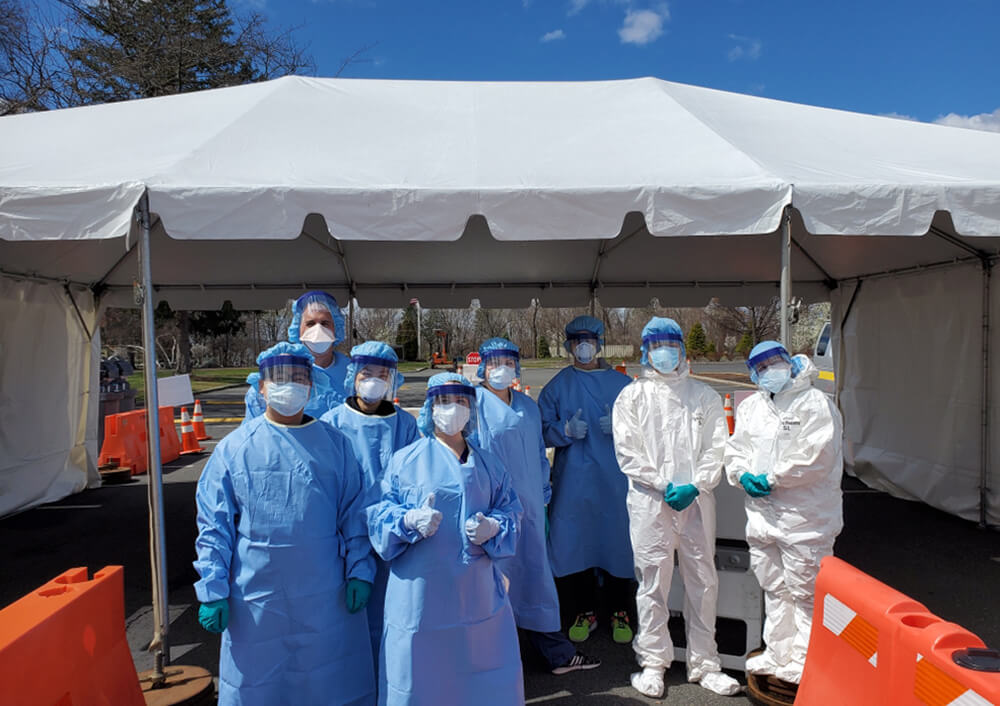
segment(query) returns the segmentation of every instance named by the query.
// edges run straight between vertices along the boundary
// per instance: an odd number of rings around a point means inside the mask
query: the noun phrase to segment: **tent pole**
[[[349,329],[347,335],[348,347],[351,348],[354,346],[354,332],[355,326],[354,322],[355,312],[355,304],[353,292],[349,295],[349,308],[348,325]]]
[[[982,258],[983,293],[982,312],[983,362],[982,369],[983,373],[981,410],[982,418],[981,441],[980,498],[980,518],[979,527],[987,528],[988,474],[991,459],[990,448],[990,407],[991,401],[990,378],[990,294],[991,274],[993,263],[989,258]]]
[[[791,281],[790,264],[792,240],[791,236],[790,209],[786,206],[783,213],[782,224],[781,251],[780,292],[780,341],[787,351],[789,347],[789,327],[788,306],[791,296]]]
[[[167,593],[164,514],[159,430],[158,397],[156,368],[155,339],[150,243],[150,221],[148,195],[146,191],[137,205],[137,218],[140,226],[139,249],[141,284],[136,294],[141,297],[144,353],[144,375],[147,430],[148,486],[150,513],[150,535],[154,634],[149,648],[154,654],[153,686],[165,681],[164,666],[169,664]]]

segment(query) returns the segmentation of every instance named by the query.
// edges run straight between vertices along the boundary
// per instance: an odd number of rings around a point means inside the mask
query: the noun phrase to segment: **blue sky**
[[[821,2],[814,0],[530,0],[230,0],[236,9],[251,7],[263,12],[276,26],[299,26],[298,37],[309,46],[321,77],[335,74],[343,59],[364,46],[375,45],[341,74],[345,77],[462,80],[576,81],[647,76],[814,105],[1000,130],[1000,3],[996,0],[844,0]]]

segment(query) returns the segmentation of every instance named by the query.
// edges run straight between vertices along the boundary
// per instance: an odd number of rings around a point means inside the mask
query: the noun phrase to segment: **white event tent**
[[[1000,135],[787,103],[651,79],[574,83],[478,83],[290,78],[215,91],[1,118],[0,136],[0,516],[77,491],[96,479],[98,324],[101,307],[142,303],[148,320],[155,302],[164,298],[176,309],[276,307],[307,289],[326,289],[346,303],[353,295],[362,306],[403,306],[415,295],[428,307],[465,307],[474,296],[485,306],[584,305],[596,296],[605,306],[643,306],[654,296],[667,305],[705,305],[712,296],[732,304],[758,303],[778,294],[833,302],[838,383],[849,469],[870,483],[983,524],[1000,524],[1000,474],[990,456],[1000,433],[998,381],[989,371],[1000,359],[992,315],[999,296],[989,277],[1000,247]]]

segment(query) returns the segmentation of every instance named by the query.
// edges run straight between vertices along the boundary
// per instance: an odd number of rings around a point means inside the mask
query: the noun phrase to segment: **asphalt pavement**
[[[992,592],[1000,583],[1000,535],[921,504],[905,501],[865,488],[853,479],[845,478],[845,527],[836,544],[835,554],[920,602],[945,619],[959,623],[996,648],[1000,645],[1000,617]],[[0,585],[0,605],[5,605],[72,567],[85,566],[93,571],[107,565],[125,566],[125,611],[129,644],[138,670],[150,669],[153,660],[145,649],[152,634],[151,593],[148,541],[147,475],[126,484],[91,490],[0,520],[0,561],[4,578]],[[195,487],[208,453],[166,464],[164,474],[171,657],[175,663],[199,665],[217,674],[219,638],[202,630],[196,620],[197,604],[194,594]],[[660,701],[644,698],[628,686],[629,674],[637,669],[631,647],[613,643],[608,625],[601,625],[581,649],[603,660],[601,668],[557,677],[545,672],[526,651],[525,677],[528,704],[748,704],[746,697],[721,698],[685,681],[683,664],[677,664],[667,673],[667,697]],[[202,442],[208,452],[236,423],[210,421],[242,417],[244,386],[201,395],[212,441]],[[409,373],[399,396],[402,406],[416,407],[423,402],[426,379],[438,370]],[[557,369],[525,368],[522,380],[535,398]],[[741,363],[696,365],[695,374],[743,373]],[[720,393],[738,389],[732,381],[711,383]]]

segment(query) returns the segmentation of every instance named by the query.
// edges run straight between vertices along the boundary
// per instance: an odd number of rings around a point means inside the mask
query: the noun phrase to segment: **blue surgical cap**
[[[684,343],[682,330],[677,322],[672,319],[664,317],[653,317],[644,327],[641,334],[642,341],[641,346],[641,365],[649,365],[648,358],[648,351],[651,343],[662,341],[676,342],[680,349],[680,357],[682,361],[686,358],[686,348]]]
[[[334,322],[334,347],[346,338],[346,326],[337,301],[333,296],[321,291],[310,291],[298,298],[293,305],[292,309],[293,315],[288,331],[288,341],[295,343],[300,343],[300,331],[302,316],[310,306],[317,306],[329,311]]]
[[[477,371],[477,376],[481,379],[486,380],[486,362],[488,358],[495,357],[509,357],[515,359],[515,367],[516,377],[520,378],[521,374],[519,347],[512,342],[504,338],[499,337],[495,337],[487,340],[482,343],[479,348],[479,352],[481,359]]]
[[[596,338],[599,346],[604,346],[604,325],[600,320],[591,316],[582,315],[575,318],[566,325],[565,332],[567,340],[564,343],[564,347],[568,352],[572,352],[571,341],[583,338]]]
[[[348,397],[356,395],[355,382],[358,372],[366,365],[371,364],[396,369],[398,365],[398,357],[392,347],[382,342],[376,341],[368,341],[353,347],[350,353],[351,357],[346,372],[344,383],[344,388]],[[404,379],[403,375],[396,371],[392,390],[394,395],[396,390],[403,384]]]

